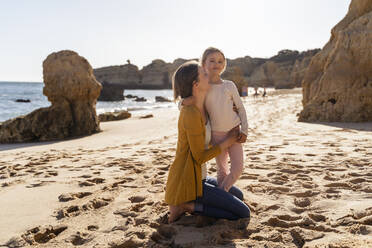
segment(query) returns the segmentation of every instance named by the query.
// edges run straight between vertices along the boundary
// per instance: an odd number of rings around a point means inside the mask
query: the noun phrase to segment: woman
[[[187,212],[191,213],[195,212],[210,217],[231,219],[246,218],[250,216],[250,211],[247,205],[231,194],[209,183],[202,175],[202,165],[209,160],[215,157],[237,141],[237,132],[232,131],[226,139],[210,148],[205,149],[205,144],[210,142],[206,138],[210,137],[210,129],[206,132],[207,119],[204,104],[205,97],[209,87],[207,75],[197,62],[191,61],[180,66],[175,73],[173,77],[173,89],[176,100],[178,97],[185,98],[193,96],[195,100],[192,105],[182,107],[179,118],[178,125],[178,139],[176,155],[175,159],[169,170],[168,178],[165,195],[165,201],[169,206],[170,214],[168,220],[171,223],[177,220],[183,213]]]

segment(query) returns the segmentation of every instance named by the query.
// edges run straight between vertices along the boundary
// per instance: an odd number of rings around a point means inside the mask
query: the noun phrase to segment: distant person
[[[267,93],[266,92],[266,88],[264,86],[264,90],[262,96],[262,97],[266,97]]]
[[[178,123],[178,137],[176,155],[174,161],[170,167],[166,186],[165,201],[169,206],[170,213],[168,217],[168,222],[171,223],[177,220],[180,216],[186,212],[193,213],[216,218],[223,218],[233,220],[241,218],[248,218],[250,215],[250,211],[247,205],[239,199],[226,191],[209,182],[209,180],[206,176],[206,171],[205,162],[220,154],[222,150],[226,150],[230,146],[236,142],[238,135],[237,129],[228,133],[223,141],[218,142],[211,147],[209,145],[211,134],[209,122],[204,105],[206,95],[210,87],[208,83],[208,78],[203,68],[196,62],[187,62],[179,67],[173,76],[173,83],[174,99],[192,97],[192,103],[186,106],[181,107]]]
[[[254,96],[255,99],[259,94],[258,93],[258,87],[254,87],[254,91],[255,91],[253,96]]]
[[[248,87],[246,86],[242,86],[242,96],[244,97],[248,96]]]
[[[246,142],[248,130],[248,124],[246,115],[246,111],[242,102],[235,84],[231,81],[222,79],[221,76],[226,67],[226,58],[222,51],[216,48],[210,47],[204,51],[201,61],[203,67],[208,74],[209,82],[211,88],[206,97],[205,104],[211,122],[212,136],[212,143],[217,144],[226,138],[230,130],[234,129],[241,130],[237,142],[229,147],[216,157],[217,171],[217,186],[228,192],[230,189],[240,177],[243,170],[244,163],[244,158],[242,144]],[[191,105],[194,101],[193,96],[183,100],[183,105]],[[235,103],[238,113],[232,109]],[[231,166],[228,165],[228,155],[230,158]]]
[[[129,59],[127,60],[127,64],[129,64],[130,66],[131,63]]]

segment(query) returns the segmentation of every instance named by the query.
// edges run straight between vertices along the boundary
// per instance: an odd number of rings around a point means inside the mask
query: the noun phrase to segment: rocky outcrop
[[[289,88],[300,87],[306,69],[311,59],[320,49],[315,49],[304,52],[285,50],[281,51],[275,56],[269,59],[245,57],[233,59],[227,59],[227,67],[223,77],[232,80],[237,83],[238,87],[244,85],[283,88]],[[103,85],[103,90],[101,94],[107,95],[105,99],[110,100],[111,91],[113,95],[112,100],[117,100],[116,94],[121,96],[122,92],[113,92],[109,88],[106,94],[105,88],[114,87],[118,90],[122,91],[125,89],[169,89],[172,87],[171,82],[172,75],[177,68],[187,60],[179,58],[175,60],[171,63],[167,63],[159,59],[152,61],[152,63],[144,67],[140,70],[135,66],[131,64],[99,68],[94,70],[96,77]],[[236,82],[234,78],[242,79],[242,82]],[[100,96],[99,100],[104,99]]]
[[[314,49],[300,53],[297,51],[288,50],[284,50],[280,51],[277,55],[270,58],[266,60],[258,60],[259,64],[253,68],[251,74],[245,76],[247,82],[249,86],[265,87],[286,88],[292,88],[301,86],[301,82],[304,76],[304,73],[311,59],[320,49]]]
[[[137,66],[130,64],[123,65],[119,66],[112,66],[101,68],[95,69],[94,72],[98,81],[106,83],[103,85],[104,89],[102,92],[104,94],[106,85],[111,88],[115,87],[123,91],[125,89],[171,89],[171,83],[172,63],[167,63],[158,59],[153,61],[152,63],[142,68],[142,70],[138,70]]]
[[[131,117],[131,113],[128,112],[128,111],[122,110],[124,111],[111,112],[107,112],[99,115],[99,120],[102,122],[113,121],[126,119]]]
[[[98,99],[100,101],[120,101],[125,99],[124,96],[124,89],[122,86],[115,84],[109,83],[104,81],[104,82],[100,83],[102,84],[102,89],[100,95]]]
[[[137,66],[130,64],[125,64],[127,65],[113,66],[106,67],[94,69],[94,74],[96,78],[99,82],[106,82],[115,85],[119,85],[126,89],[135,89],[140,86],[141,82],[141,73]]]
[[[255,69],[261,65],[267,60],[263,59],[260,59],[252,58],[248,56],[243,57],[234,59],[227,59],[227,66],[226,71],[229,72],[230,70],[234,70],[234,68],[239,68],[243,76],[248,78],[249,77],[250,77]]]
[[[167,98],[160,96],[156,96],[155,99],[156,102],[173,102]]]
[[[43,68],[44,84],[43,93],[51,103],[50,107],[36,110],[25,116],[22,116],[3,122],[0,127],[0,142],[4,143],[54,140],[90,134],[99,131],[99,121],[96,112],[95,105],[101,89],[101,84],[95,79],[92,68],[87,60],[76,53],[72,51],[66,50],[50,54],[43,63]]]
[[[347,15],[332,30],[330,40],[324,47],[311,61],[302,83],[303,89],[303,109],[299,117],[299,121],[363,122],[366,121],[372,121],[372,25],[372,0],[352,0]]]
[[[227,59],[228,66],[222,76],[224,78],[234,81],[240,93],[243,86],[258,87],[263,87],[288,88],[301,87],[301,82],[304,76],[306,68],[309,64],[311,59],[321,49],[314,49],[303,52],[288,50],[282,50],[275,56],[268,59],[245,57],[232,60]]]
[[[29,103],[32,101],[29,99],[16,99],[15,102],[24,103]]]
[[[170,64],[158,59],[159,60],[156,60],[152,61],[152,63],[146,66],[141,70],[142,78],[141,84],[142,84],[144,88],[157,89],[162,89],[171,88],[171,69],[170,71],[171,66]]]

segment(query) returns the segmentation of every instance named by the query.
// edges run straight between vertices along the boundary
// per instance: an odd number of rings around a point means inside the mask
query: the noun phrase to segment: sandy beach
[[[101,123],[102,132],[87,137],[55,142],[0,145],[0,247],[32,246],[37,247],[245,247],[372,247],[372,123],[297,123],[297,115],[302,109],[302,89],[276,91],[266,99],[249,97],[244,102],[247,112],[249,127],[248,141],[244,144],[245,158],[245,170],[236,185],[243,190],[245,200],[252,210],[251,219],[235,221],[219,220],[201,221],[197,216],[187,215],[172,225],[165,224],[166,206],[163,201],[168,168],[173,160],[176,151],[178,109],[164,109],[153,112],[154,117],[145,119],[135,117],[121,121]],[[216,176],[215,161],[211,160],[208,165],[209,176]]]

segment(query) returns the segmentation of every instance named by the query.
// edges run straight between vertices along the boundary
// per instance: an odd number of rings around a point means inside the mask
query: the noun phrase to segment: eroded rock
[[[303,109],[299,117],[299,121],[354,122],[361,122],[372,121],[372,21],[372,0],[353,0],[350,5],[347,15],[332,30],[332,34],[330,39],[321,52],[314,56],[307,70],[302,84],[303,88]]]
[[[55,140],[84,135],[88,135],[99,131],[99,121],[96,112],[95,104],[102,87],[100,83],[95,79],[92,68],[87,60],[76,53],[68,50],[50,54],[43,63],[44,86],[43,92],[51,103],[50,107],[38,109],[25,116],[22,116],[3,122],[0,127],[0,143],[26,142],[35,141],[46,141]]]

